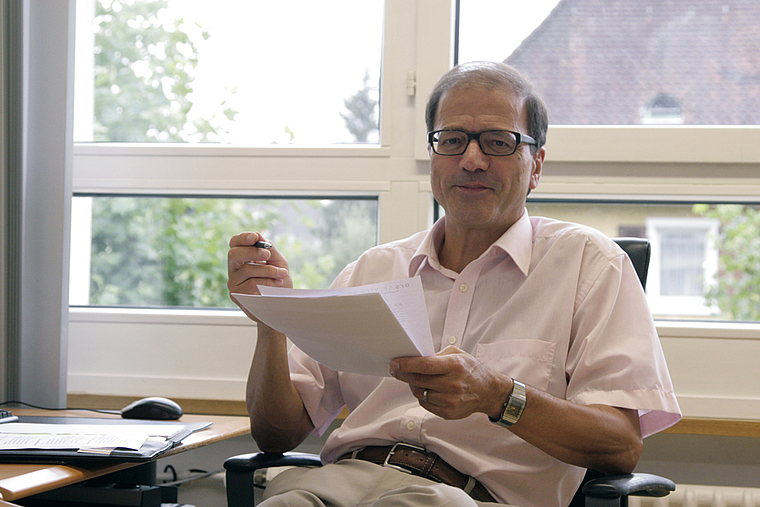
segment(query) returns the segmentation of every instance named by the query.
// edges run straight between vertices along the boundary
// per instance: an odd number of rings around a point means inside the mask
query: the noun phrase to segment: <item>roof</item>
[[[505,61],[528,75],[548,104],[551,124],[618,124],[665,123],[738,125],[745,124],[760,124],[760,0],[561,0],[545,20]]]

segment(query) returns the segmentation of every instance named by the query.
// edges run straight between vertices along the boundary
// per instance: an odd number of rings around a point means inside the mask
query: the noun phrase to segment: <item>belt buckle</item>
[[[400,466],[389,463],[389,461],[394,454],[399,446],[404,447],[423,452],[427,452],[425,448],[411,444],[400,442],[396,442],[388,453],[384,461],[382,466],[390,468],[409,474],[414,474],[411,470]]]

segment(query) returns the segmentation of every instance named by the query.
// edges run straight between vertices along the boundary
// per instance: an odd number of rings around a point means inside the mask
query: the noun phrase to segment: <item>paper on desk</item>
[[[389,363],[394,357],[435,355],[420,277],[402,280],[342,289],[304,290],[258,286],[262,295],[231,294],[234,299],[265,324],[285,334],[302,350],[317,361],[334,370],[380,376],[389,376]]]
[[[7,423],[0,427],[0,450],[21,449],[103,449],[124,448],[138,450],[149,437],[155,436],[167,439],[177,434],[184,429],[183,425],[130,425],[65,424],[27,423]]]

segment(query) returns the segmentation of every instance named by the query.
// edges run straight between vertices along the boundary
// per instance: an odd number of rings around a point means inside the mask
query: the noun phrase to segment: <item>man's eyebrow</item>
[[[515,132],[512,129],[504,127],[492,127],[481,129],[476,130],[472,130],[462,127],[455,127],[441,127],[435,130],[439,130],[460,131],[465,132],[473,134],[485,132],[490,131],[502,131]]]

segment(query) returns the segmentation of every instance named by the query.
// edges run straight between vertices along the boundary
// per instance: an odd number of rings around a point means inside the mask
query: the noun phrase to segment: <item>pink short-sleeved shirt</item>
[[[440,266],[435,249],[443,240],[443,219],[430,230],[403,240],[370,249],[341,273],[333,286],[354,286],[414,276],[421,276],[436,351],[454,345],[480,359],[485,364],[527,384],[579,404],[601,404],[638,410],[644,437],[667,428],[680,419],[680,412],[656,331],[639,280],[627,256],[613,241],[591,228],[539,217],[529,218],[527,212],[496,243],[458,274]],[[420,445],[438,454],[455,468],[480,480],[499,501],[523,507],[565,507],[569,502],[585,474],[583,469],[560,462],[488,420],[486,414],[475,414],[463,420],[446,421],[426,411],[411,394],[407,385],[395,379],[337,372],[327,369],[294,347],[290,353],[291,375],[318,433],[324,432],[345,405],[350,415],[328,438],[321,457],[330,463],[343,454],[364,445],[385,445],[399,441]]]

